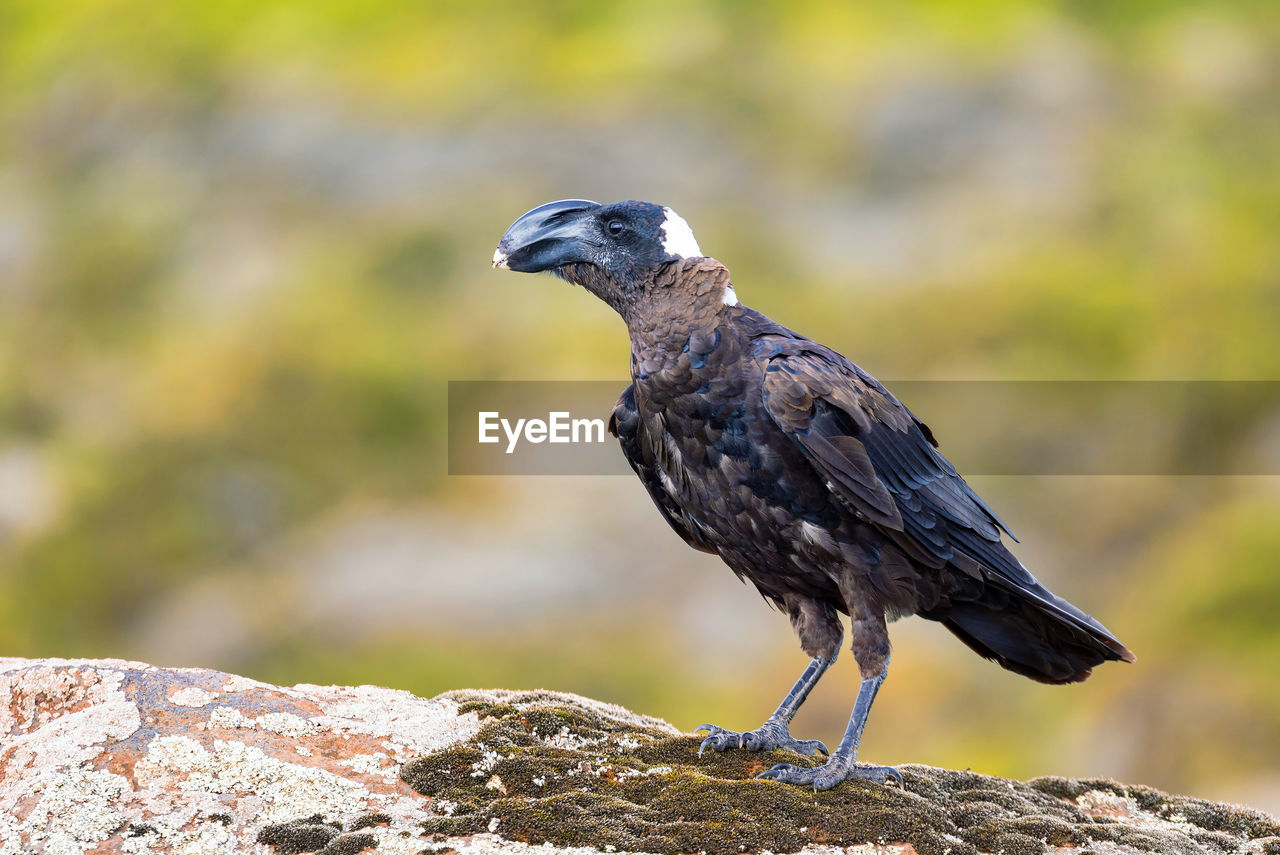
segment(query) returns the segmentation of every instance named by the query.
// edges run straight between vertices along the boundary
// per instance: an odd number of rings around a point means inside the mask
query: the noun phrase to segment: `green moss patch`
[[[322,815],[317,814],[306,818],[267,826],[258,833],[257,842],[269,845],[277,855],[301,855],[308,852],[317,855],[354,855],[377,847],[377,837],[368,833],[351,833],[386,821],[387,817],[381,814],[372,814],[351,824],[345,833],[341,823],[326,820]]]
[[[1228,844],[1280,835],[1280,828],[1265,814],[1103,781],[1042,777],[1026,784],[972,773],[913,766],[901,767],[906,789],[851,781],[825,793],[754,778],[779,761],[808,766],[821,761],[784,752],[758,753],[734,751],[696,756],[701,738],[675,734],[657,722],[623,720],[565,696],[548,693],[508,693],[500,697],[456,693],[462,711],[479,714],[483,725],[472,740],[407,763],[401,778],[432,801],[437,817],[425,822],[421,833],[436,840],[491,831],[511,840],[658,853],[705,852],[709,855],[741,855],[745,852],[794,852],[810,844],[910,843],[922,855],[985,853],[1040,855],[1050,846],[1089,850],[1092,844],[1115,843],[1143,851],[1201,853],[1229,851]],[[1117,797],[1141,810],[1150,823],[1087,814],[1075,800],[1088,793]]]
[[[417,791],[432,798],[439,817],[424,824],[424,833],[454,836],[493,831],[506,838],[528,842],[662,853],[707,851],[708,855],[734,855],[756,851],[794,852],[809,844],[846,845],[908,841],[923,855],[1002,850],[1010,855],[1044,852],[1046,839],[1055,845],[1087,841],[1089,820],[1077,807],[1052,794],[1022,784],[971,774],[915,767],[902,768],[907,790],[853,781],[825,793],[754,778],[779,761],[808,766],[820,761],[784,752],[758,753],[735,751],[697,756],[700,738],[673,734],[662,728],[630,725],[558,697],[533,694],[499,703],[463,700],[463,710],[482,715],[483,728],[470,741],[405,764],[401,777]]]

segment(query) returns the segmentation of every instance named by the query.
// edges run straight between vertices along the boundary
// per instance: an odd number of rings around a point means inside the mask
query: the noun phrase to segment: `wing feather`
[[[940,454],[927,427],[875,380],[836,353],[804,341],[799,347],[781,347],[766,368],[763,393],[766,409],[777,425],[793,439],[839,498],[872,522],[884,528],[918,560],[935,567],[950,564],[967,573],[998,580],[1038,593],[1044,590],[1001,543],[1000,532],[1008,529]]]
[[[613,409],[608,426],[609,432],[618,438],[624,455],[632,469],[640,479],[661,514],[674,531],[692,547],[705,552],[715,552],[698,531],[697,527],[671,495],[662,481],[659,464],[635,403],[634,386],[628,386],[620,396]]]

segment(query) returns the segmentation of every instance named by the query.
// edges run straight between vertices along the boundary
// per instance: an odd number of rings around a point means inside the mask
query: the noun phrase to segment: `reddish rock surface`
[[[403,762],[470,737],[479,727],[476,714],[457,715],[457,701],[424,699],[384,688],[299,686],[287,689],[209,670],[159,668],[135,662],[0,659],[0,851],[67,853],[114,851],[147,852],[271,852],[256,840],[264,827],[314,816],[352,820],[375,816],[373,835],[383,836],[392,824],[409,829],[433,814],[429,800],[411,791],[397,776]],[[416,839],[402,851],[420,852],[423,842]]]

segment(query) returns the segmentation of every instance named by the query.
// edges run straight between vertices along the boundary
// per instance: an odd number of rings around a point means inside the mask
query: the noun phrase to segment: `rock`
[[[906,790],[853,782],[821,794],[751,777],[776,762],[810,762],[804,757],[737,752],[697,758],[698,739],[657,720],[589,699],[551,692],[457,691],[429,699],[378,687],[274,686],[210,670],[162,668],[120,660],[0,660],[0,853],[324,853],[529,853],[539,843],[564,852],[703,852],[720,855],[750,852],[951,853],[1280,853],[1280,823],[1261,812],[1100,780],[1044,778],[1021,782],[922,766],[902,766]]]

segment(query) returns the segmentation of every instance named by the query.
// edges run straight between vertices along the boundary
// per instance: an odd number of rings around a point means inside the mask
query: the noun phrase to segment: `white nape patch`
[[[738,300],[734,289],[731,285],[727,286],[722,296],[722,303],[727,306],[733,306],[738,305]]]
[[[493,268],[498,269],[507,269],[507,254],[498,249],[495,249],[492,264]]]
[[[662,244],[666,253],[680,258],[702,257],[703,254],[687,222],[669,207],[664,207],[665,216],[662,228],[663,239]]]

